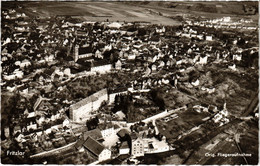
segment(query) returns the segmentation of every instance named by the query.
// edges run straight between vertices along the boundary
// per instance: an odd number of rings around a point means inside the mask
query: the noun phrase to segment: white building
[[[121,70],[122,66],[122,63],[119,59],[115,64],[115,69],[120,70]]]
[[[130,153],[130,149],[127,142],[125,140],[125,143],[124,141],[119,149],[119,154],[121,155],[125,154],[129,154]]]
[[[212,41],[213,39],[213,37],[211,36],[206,36],[206,40],[208,41]]]
[[[128,92],[126,91],[121,91],[123,92],[118,92],[109,94],[109,104],[110,104],[114,103],[115,99],[115,96],[121,94],[125,94]]]
[[[101,133],[104,139],[114,134],[115,134],[115,132],[114,127],[110,127],[112,128],[108,128],[101,131]]]
[[[107,89],[103,89],[84,99],[75,104],[73,104],[70,108],[70,118],[74,121],[79,122],[84,120],[82,119],[89,119],[91,116],[90,112],[95,111],[101,106],[102,102],[106,101],[108,100],[108,96]]]
[[[207,64],[207,58],[209,57],[206,56],[204,57],[200,57],[199,65],[200,64]]]
[[[144,156],[144,143],[142,139],[140,138],[133,138],[132,141],[132,152],[131,150],[132,156],[136,157],[143,156]]]
[[[108,72],[112,69],[112,65],[110,64],[105,64],[107,65],[95,66],[91,67],[91,72],[98,72],[103,74],[104,73]]]
[[[164,136],[162,140],[160,141],[154,138],[148,139],[144,139],[144,143],[146,148],[145,153],[145,154],[158,153],[165,152],[170,150],[170,146],[167,144],[165,136]]]
[[[103,144],[100,143],[91,137],[87,137],[83,145],[87,150],[88,152],[89,150],[90,154],[94,155],[94,157],[98,159],[99,162],[107,160],[111,158],[111,151],[109,149],[105,148]]]
[[[137,57],[136,56],[135,54],[129,54],[127,58],[129,59],[127,60],[133,60]]]

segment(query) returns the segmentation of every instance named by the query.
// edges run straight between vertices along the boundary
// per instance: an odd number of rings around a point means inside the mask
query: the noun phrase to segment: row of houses
[[[220,29],[220,28],[227,29],[241,29],[256,30],[259,28],[256,26],[251,25],[253,21],[251,20],[246,20],[242,19],[237,21],[232,19],[231,17],[224,17],[222,18],[210,20],[200,21],[186,21],[187,24],[191,26],[197,26],[213,28]],[[247,24],[249,25],[246,25]]]

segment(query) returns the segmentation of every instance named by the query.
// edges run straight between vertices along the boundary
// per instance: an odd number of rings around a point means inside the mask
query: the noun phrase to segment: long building
[[[103,89],[101,90],[74,104],[70,106],[70,119],[73,121],[77,122],[81,122],[90,118],[91,116],[90,112],[98,110],[102,103],[103,102],[108,100],[108,94],[107,89]]]

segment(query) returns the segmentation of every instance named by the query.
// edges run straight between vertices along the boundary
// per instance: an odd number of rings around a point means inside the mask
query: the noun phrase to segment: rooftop
[[[87,138],[83,145],[84,147],[96,156],[100,156],[99,155],[105,148],[103,145],[91,137],[87,137]]]
[[[91,102],[93,102],[97,100],[98,100],[99,97],[103,95],[106,95],[107,93],[107,89],[103,89],[93,94],[78,102],[72,105],[71,104],[71,109],[74,110],[76,110],[81,107]]]

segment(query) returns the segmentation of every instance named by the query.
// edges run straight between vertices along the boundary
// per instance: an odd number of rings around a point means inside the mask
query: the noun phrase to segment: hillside
[[[124,2],[128,4],[156,7],[170,8],[172,9],[186,11],[191,11],[202,12],[211,13],[228,14],[243,15],[254,14],[258,13],[258,3],[257,1],[251,2],[246,1],[242,2]],[[252,12],[247,11],[248,9],[252,9]]]

